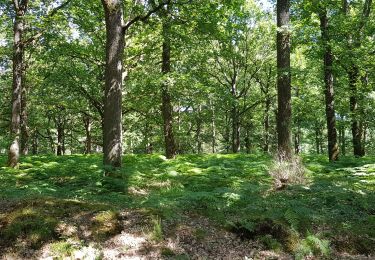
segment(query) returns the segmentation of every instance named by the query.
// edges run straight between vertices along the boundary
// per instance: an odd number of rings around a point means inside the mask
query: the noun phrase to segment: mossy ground
[[[375,158],[342,158],[338,163],[329,163],[324,157],[304,156],[304,162],[308,170],[306,185],[291,186],[281,191],[272,190],[273,182],[268,173],[273,158],[263,155],[240,155],[183,155],[174,160],[166,160],[162,155],[125,155],[123,169],[110,177],[103,177],[103,169],[100,155],[44,156],[31,156],[22,159],[19,169],[0,168],[0,254],[10,251],[15,252],[30,248],[36,251],[48,243],[57,258],[70,255],[71,251],[83,244],[93,241],[99,243],[121,232],[121,213],[124,209],[140,211],[152,226],[148,231],[159,240],[164,240],[162,222],[176,223],[170,226],[178,227],[180,221],[188,216],[197,215],[208,219],[214,226],[237,234],[242,239],[258,241],[265,249],[286,252],[299,258],[309,255],[329,257],[331,251],[353,254],[375,255]],[[204,239],[206,232],[198,227],[196,232],[198,241]],[[162,254],[174,255],[163,247]],[[0,165],[4,165],[6,158],[0,156]]]

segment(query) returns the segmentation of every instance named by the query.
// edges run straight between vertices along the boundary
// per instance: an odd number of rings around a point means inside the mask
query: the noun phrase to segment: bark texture
[[[8,153],[8,161],[7,165],[10,167],[15,167],[19,164],[20,150],[21,119],[21,109],[23,69],[24,67],[24,48],[23,44],[24,22],[24,16],[27,10],[28,4],[28,0],[23,0],[21,1],[15,0],[13,1],[16,16],[14,21],[13,34],[14,39],[13,48],[13,72],[12,95],[11,123],[10,128],[10,134],[11,142]]]
[[[174,136],[173,125],[173,109],[169,87],[169,82],[164,82],[162,85],[162,106],[161,106],[163,121],[164,122],[163,127],[165,143],[165,151],[167,159],[171,159],[175,157],[177,153],[176,144]],[[162,58],[162,72],[165,76],[171,72],[171,52],[170,33],[171,25],[169,20],[168,22],[168,16],[165,10],[163,14],[164,21],[163,22],[163,35]]]
[[[277,28],[278,26],[277,35],[277,80],[278,102],[277,124],[278,144],[278,154],[286,159],[290,159],[292,155],[291,150],[291,122],[292,118],[291,109],[291,84],[290,61],[290,50],[289,13],[290,0],[277,0]]]
[[[325,10],[320,13],[320,25],[322,38],[322,42],[324,51],[324,71],[325,93],[326,119],[327,123],[328,136],[328,155],[330,161],[334,161],[338,160],[339,155],[339,151],[337,139],[336,123],[334,103],[334,84],[333,67],[333,63],[334,57],[329,43],[330,39],[329,34],[329,26],[328,22],[327,11]]]
[[[125,46],[123,23],[123,13],[122,2],[119,0],[101,0],[105,11],[106,35],[106,57],[104,103],[103,128],[103,148],[104,156],[103,161],[104,165],[114,167],[121,167],[122,161],[122,82],[123,62],[124,44]]]

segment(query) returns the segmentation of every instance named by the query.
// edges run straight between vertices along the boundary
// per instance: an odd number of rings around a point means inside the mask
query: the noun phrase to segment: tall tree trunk
[[[37,155],[38,154],[38,150],[39,142],[37,131],[35,131],[33,135],[32,148],[32,153],[33,155]]]
[[[320,130],[318,124],[316,124],[315,129],[315,137],[316,153],[319,154],[320,154]]]
[[[85,130],[86,139],[85,142],[85,154],[89,154],[92,153],[92,144],[91,127],[91,120],[89,115],[84,115],[83,118]]]
[[[354,155],[359,157],[364,155],[363,152],[362,142],[361,138],[362,134],[360,130],[360,119],[359,117],[357,85],[360,84],[360,69],[355,61],[351,61],[351,65],[347,71],[349,80],[350,98],[350,109],[352,121],[352,129],[353,151]],[[350,56],[350,58],[353,54],[352,50],[360,49],[361,43],[362,31],[370,14],[372,5],[372,0],[365,0],[361,17],[359,20],[358,28],[354,29],[354,38],[352,34],[348,34],[348,41]],[[343,0],[343,11],[347,16],[349,9],[349,5],[348,0]]]
[[[162,86],[162,114],[164,123],[163,128],[164,132],[165,146],[166,158],[170,159],[175,157],[177,153],[176,147],[176,143],[174,138],[173,125],[173,107],[171,101],[171,97],[169,91],[169,83],[165,82]],[[171,25],[167,14],[165,12],[163,16],[165,18],[163,22],[163,35],[162,58],[162,72],[165,76],[171,72],[171,62],[170,58],[171,54],[170,35]]]
[[[104,156],[103,161],[104,165],[114,167],[121,167],[122,163],[122,83],[123,61],[124,45],[125,45],[123,24],[123,9],[121,0],[102,0],[105,13],[106,33],[106,57],[105,80],[104,108],[103,127],[103,148]]]
[[[333,57],[332,50],[330,45],[329,28],[328,19],[326,9],[320,13],[320,25],[322,37],[322,42],[324,50],[324,68],[325,96],[326,112],[326,116],[328,135],[328,155],[330,161],[334,161],[338,160],[339,152],[337,140],[336,121],[335,115],[334,100],[334,88],[333,65]]]
[[[353,142],[353,152],[355,156],[362,156],[362,152],[361,135],[360,126],[358,117],[359,115],[358,110],[357,89],[357,85],[359,77],[359,74],[358,67],[354,65],[349,69],[348,74],[349,79],[350,95],[350,108],[351,116],[352,120],[351,127]]]
[[[301,129],[299,124],[300,124],[298,120],[297,125],[298,123],[297,128],[297,130],[294,136],[294,142],[295,154],[300,154],[301,150]]]
[[[24,16],[27,10],[28,0],[18,1],[19,0],[14,0],[14,7],[16,15],[14,22],[13,33],[14,38],[13,49],[13,73],[12,96],[11,124],[10,128],[10,132],[11,144],[9,148],[8,157],[8,161],[7,165],[10,167],[15,167],[19,164],[20,150],[21,119],[21,104],[23,71],[24,65],[23,66],[24,50],[23,42],[24,22]]]
[[[22,79],[22,83],[21,104],[21,113],[20,117],[21,127],[21,154],[23,155],[27,155],[29,150],[29,140],[30,136],[28,124],[28,112],[27,103],[28,89],[26,85],[26,77],[25,73],[26,68],[23,69]]]
[[[64,154],[65,147],[64,142],[65,142],[64,137],[64,128],[63,123],[60,122],[57,126],[57,155],[60,156]]]
[[[215,109],[213,105],[211,100],[210,99],[211,111],[212,109],[211,122],[211,133],[212,149],[212,153],[216,153],[216,132],[215,115]]]
[[[202,141],[201,137],[202,127],[201,108],[201,105],[199,105],[198,108],[198,114],[196,120],[197,126],[196,130],[196,134],[197,152],[198,154],[202,153]]]
[[[56,154],[56,152],[54,138],[52,135],[51,130],[50,131],[49,126],[46,131],[47,132],[47,136],[48,138],[51,151],[52,154]]]
[[[342,124],[342,126],[340,126],[339,131],[341,150],[342,155],[345,156],[346,154],[346,139],[345,132],[345,128]]]
[[[269,147],[270,131],[270,126],[269,113],[271,105],[271,99],[269,96],[268,89],[267,87],[267,92],[265,104],[264,117],[264,123],[263,121],[264,129],[264,143],[263,150],[265,153],[269,153],[270,149]]]
[[[245,141],[246,153],[249,154],[251,153],[251,124],[247,124],[249,125],[246,125],[246,128],[245,133],[246,131]]]
[[[291,159],[292,155],[291,150],[291,121],[292,117],[291,110],[291,83],[290,60],[290,43],[289,20],[289,14],[290,0],[277,0],[277,28],[278,26],[277,35],[277,78],[278,100],[277,126],[278,142],[278,151],[280,158],[284,158],[287,160]]]
[[[234,105],[231,112],[232,114],[232,152],[234,153],[238,153],[240,149],[240,124],[239,120],[237,107]]]
[[[366,149],[367,135],[368,126],[367,123],[365,123],[361,122],[361,127],[360,127],[362,135],[361,138],[362,138],[361,143],[362,141],[362,149],[361,153],[363,157],[364,156],[366,155]]]

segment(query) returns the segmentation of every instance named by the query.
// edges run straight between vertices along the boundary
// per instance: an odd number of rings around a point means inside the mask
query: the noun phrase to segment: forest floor
[[[336,163],[330,163],[322,156],[304,156],[303,160],[307,170],[306,184],[290,186],[277,192],[273,187],[273,181],[268,172],[272,164],[272,158],[264,155],[241,155],[183,155],[174,160],[166,160],[162,155],[125,155],[123,169],[110,177],[104,177],[100,155],[44,156],[31,156],[22,159],[19,169],[0,168],[0,259],[323,259],[375,259],[375,158],[344,158]],[[6,158],[0,156],[0,165],[4,165]]]

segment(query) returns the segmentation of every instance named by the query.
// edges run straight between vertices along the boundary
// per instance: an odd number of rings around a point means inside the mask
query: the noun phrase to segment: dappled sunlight
[[[168,233],[173,226],[161,226],[165,236],[162,245],[152,241],[150,234],[152,230],[151,217],[158,216],[167,223],[183,219],[189,214],[194,213],[196,217],[203,217],[219,227],[218,232],[228,232],[234,236],[251,236],[251,241],[261,241],[261,245],[293,252],[302,244],[309,240],[332,241],[330,247],[356,254],[368,254],[374,248],[370,238],[375,237],[372,219],[375,204],[374,185],[375,163],[370,157],[362,161],[348,160],[332,163],[312,157],[304,157],[307,169],[307,183],[302,185],[291,185],[280,191],[272,190],[273,182],[268,172],[272,163],[271,157],[260,155],[193,155],[179,156],[174,160],[165,160],[158,155],[130,155],[124,157],[125,166],[112,177],[104,177],[101,157],[97,155],[52,157],[50,162],[47,157],[26,157],[18,170],[5,168],[0,175],[2,193],[0,199],[0,236],[9,238],[7,243],[1,245],[7,252],[26,256],[21,246],[34,247],[37,252],[47,250],[49,256],[56,255],[55,251],[69,251],[70,256],[82,254],[99,254],[109,258],[124,257],[135,258],[146,255],[152,257],[162,254],[181,255],[191,252],[189,247],[192,242],[182,241],[182,237],[205,236],[203,231],[193,231],[188,234],[186,229],[180,229],[185,234],[177,238],[174,232]],[[285,238],[278,237],[271,226],[276,226],[285,233]],[[78,242],[60,241],[64,237]],[[13,242],[20,245],[10,247]],[[307,236],[317,234],[317,238]],[[137,213],[138,208],[145,211]],[[27,224],[36,228],[31,230]]]

